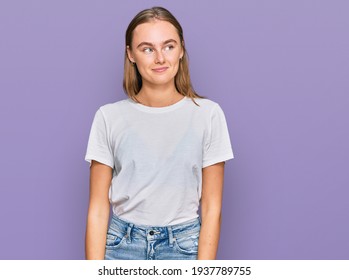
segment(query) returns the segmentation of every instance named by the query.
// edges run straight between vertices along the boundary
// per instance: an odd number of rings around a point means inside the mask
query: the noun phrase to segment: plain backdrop
[[[348,220],[349,174],[348,170],[349,152],[349,82],[349,31],[348,1],[300,0],[285,1],[273,0],[178,0],[174,1],[56,0],[0,0],[0,7],[0,157],[0,259],[84,259],[84,239],[88,201],[89,166],[84,157],[93,117],[99,106],[126,98],[122,88],[124,45],[124,33],[128,24],[135,14],[143,9],[158,5],[168,8],[182,24],[190,61],[191,75],[195,89],[201,94],[219,103],[225,112],[235,156],[226,166],[222,229],[218,259],[349,259],[349,225]]]

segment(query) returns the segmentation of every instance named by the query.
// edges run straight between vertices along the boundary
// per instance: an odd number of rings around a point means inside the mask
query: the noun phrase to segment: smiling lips
[[[167,67],[159,67],[161,68],[157,68],[151,69],[155,72],[160,73],[164,72],[169,68]]]

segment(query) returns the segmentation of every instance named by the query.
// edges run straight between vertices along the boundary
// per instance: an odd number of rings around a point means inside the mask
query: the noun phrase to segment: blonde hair
[[[131,48],[133,36],[133,32],[138,25],[149,22],[155,19],[170,22],[176,29],[183,47],[183,56],[180,61],[178,71],[175,77],[175,85],[176,89],[179,93],[192,99],[194,103],[198,105],[193,98],[204,98],[195,92],[191,83],[189,70],[188,55],[185,48],[183,33],[182,27],[175,17],[166,9],[161,7],[154,7],[152,8],[143,10],[136,15],[130,23],[126,31],[125,40],[124,76],[123,83],[123,87],[126,94],[132,99],[137,102],[136,96],[142,88],[142,78],[138,70],[136,65],[129,60],[127,54],[127,47]]]

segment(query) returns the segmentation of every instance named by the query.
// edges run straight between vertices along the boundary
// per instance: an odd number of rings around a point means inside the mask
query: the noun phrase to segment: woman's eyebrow
[[[136,47],[138,48],[145,45],[147,46],[151,46],[154,47],[154,44],[153,44],[149,42],[142,42]],[[173,43],[177,44],[177,41],[173,39],[169,39],[165,41],[161,44],[165,45],[169,43]]]

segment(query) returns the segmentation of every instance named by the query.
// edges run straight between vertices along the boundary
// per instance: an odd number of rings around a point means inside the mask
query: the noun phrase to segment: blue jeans
[[[176,225],[161,227],[138,226],[124,221],[113,215],[112,220],[108,228],[105,255],[105,260],[193,260],[197,259],[198,247],[198,242],[201,224],[199,218],[188,222]]]

